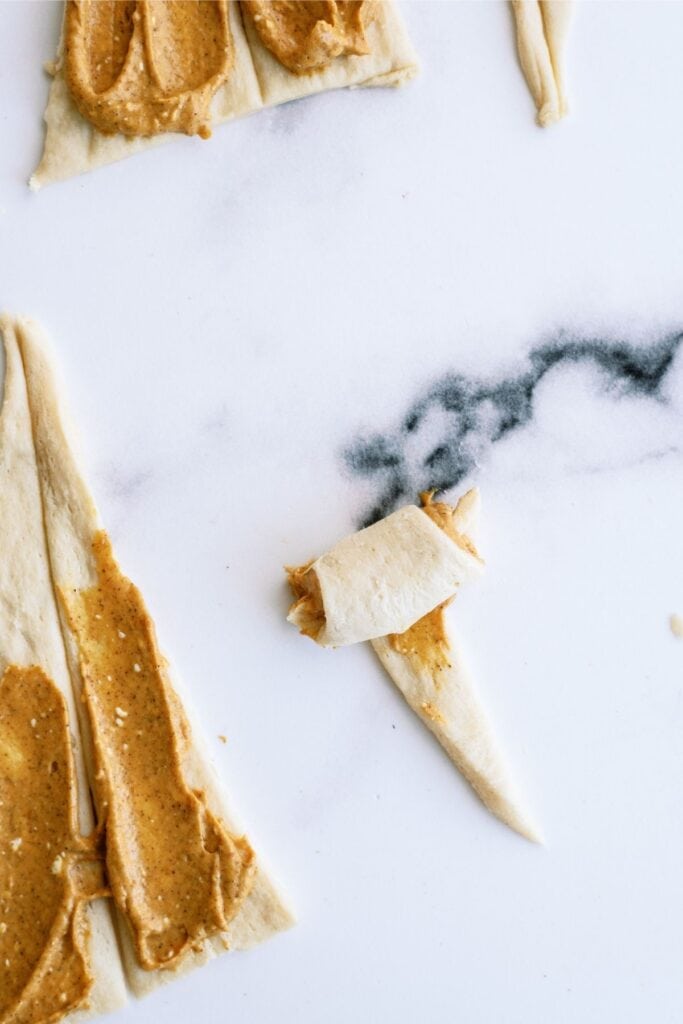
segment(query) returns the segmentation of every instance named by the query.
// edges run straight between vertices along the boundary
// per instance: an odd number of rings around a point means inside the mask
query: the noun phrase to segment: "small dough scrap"
[[[544,127],[554,123],[564,117],[568,109],[564,78],[564,53],[572,9],[572,0],[511,0],[516,24],[518,54],[522,69],[537,109],[537,123]]]

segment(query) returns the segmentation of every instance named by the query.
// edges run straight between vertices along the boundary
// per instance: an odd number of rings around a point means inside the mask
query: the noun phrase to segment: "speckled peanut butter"
[[[313,562],[309,562],[299,567],[286,567],[287,579],[291,590],[295,598],[295,606],[303,613],[300,625],[300,632],[316,641],[325,624],[325,616],[319,582],[314,572],[308,572]]]
[[[299,567],[286,567],[287,579],[295,600],[289,612],[297,611],[297,622],[301,633],[315,640],[325,627],[325,613],[320,584],[311,561]],[[393,634],[397,639],[393,645],[404,654],[408,649],[401,649],[396,644],[410,645],[417,651],[429,656],[430,667],[435,671],[448,667],[446,652],[448,647],[442,609],[448,605],[448,601],[418,621],[403,634]],[[434,491],[420,493],[422,511],[458,546],[478,558],[478,554],[470,539],[458,531],[454,523],[454,507],[446,503],[433,501]]]
[[[438,689],[440,673],[451,667],[449,656],[449,646],[444,617],[444,610],[449,602],[438,606],[420,619],[404,633],[390,635],[389,639],[392,647],[400,654],[415,659],[433,675],[435,685]],[[425,713],[429,715],[429,710],[425,708]]]
[[[81,114],[104,134],[122,133],[129,136],[151,136],[165,132],[178,132],[207,138],[210,134],[210,104],[216,90],[228,78],[235,60],[228,18],[228,0],[67,0],[64,35],[64,74],[72,96]]]
[[[85,912],[86,901],[106,894],[96,837],[86,838],[79,835],[77,794],[67,710],[62,694],[40,668],[9,666],[0,680],[0,1019],[5,1024],[48,1024],[86,1003],[93,981],[87,954],[88,927]]]
[[[261,41],[283,66],[295,74],[303,74],[324,68],[336,57],[349,54],[363,55],[371,52],[365,36],[364,21],[369,15],[369,4],[364,0],[241,0],[252,18]]]
[[[137,588],[122,575],[114,559],[107,534],[99,532],[92,546],[98,573],[97,585],[83,591],[61,591],[61,596],[78,648],[85,703],[93,737],[96,803],[106,838],[106,867],[114,899],[127,920],[140,964],[148,970],[171,965],[178,957],[207,937],[224,932],[250,888],[254,869],[253,852],[245,839],[233,837],[209,810],[202,792],[190,788],[182,764],[190,733],[181,706],[165,675],[165,664],[157,648],[153,625]]]
[[[435,687],[439,687],[441,673],[451,667],[448,638],[445,621],[444,611],[450,600],[438,606],[411,626],[408,630],[401,634],[392,634],[389,639],[392,646],[397,652],[416,661],[433,675]],[[458,531],[454,523],[455,507],[443,502],[433,502],[434,491],[427,491],[420,494],[422,509],[436,525],[446,533],[452,541],[478,558],[476,549],[468,537]],[[434,721],[443,721],[442,716],[431,704],[426,703],[422,705],[422,712]]]
[[[423,510],[435,524],[441,528],[459,547],[467,551],[478,559],[480,557],[475,547],[469,538],[457,530],[454,520],[455,507],[443,502],[433,502],[434,491],[420,492],[420,499]]]

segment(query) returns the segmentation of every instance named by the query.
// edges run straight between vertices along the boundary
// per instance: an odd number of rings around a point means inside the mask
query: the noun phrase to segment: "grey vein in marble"
[[[459,484],[476,469],[492,446],[530,424],[537,415],[540,395],[553,370],[570,377],[572,369],[588,368],[597,375],[599,393],[613,402],[635,399],[662,407],[672,402],[667,390],[677,356],[683,351],[683,333],[670,334],[647,346],[596,339],[575,339],[563,332],[553,341],[531,350],[526,367],[519,373],[489,381],[452,372],[434,383],[411,405],[396,430],[357,439],[343,453],[344,466],[351,475],[371,482],[377,497],[361,518],[360,525],[367,525],[390,513],[401,503],[414,500],[419,491],[432,488],[446,490]],[[680,450],[674,442],[663,447],[660,441],[652,446],[655,452]],[[581,431],[581,412],[577,410],[577,432]]]

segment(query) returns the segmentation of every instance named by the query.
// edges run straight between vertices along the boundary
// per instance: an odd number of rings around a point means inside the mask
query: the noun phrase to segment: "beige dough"
[[[338,647],[404,631],[429,611],[452,596],[459,585],[480,572],[481,564],[470,552],[459,547],[416,505],[407,505],[371,526],[345,538],[311,564],[306,574],[314,577],[315,590],[320,592],[325,620],[323,630],[314,638],[321,646]],[[290,612],[288,620],[302,628],[298,603]]]
[[[511,0],[516,23],[517,42],[520,64],[536,106],[538,124],[545,127],[561,119],[568,111],[564,79],[564,54],[568,29],[572,11],[572,0]]]
[[[377,0],[374,6],[375,14],[366,31],[371,51],[367,56],[338,57],[323,71],[309,75],[295,75],[283,68],[262,45],[247,16],[244,21],[239,3],[230,0],[230,24],[235,50],[235,66],[228,80],[216,93],[212,107],[213,124],[217,125],[274,105],[322,91],[344,87],[396,86],[413,77],[418,71],[416,55],[392,0]],[[179,137],[171,133],[147,138],[133,138],[120,135],[104,136],[80,115],[72,101],[63,76],[58,55],[56,68],[45,113],[46,133],[42,158],[30,181],[31,188],[37,190],[45,185],[83,173]],[[197,145],[212,144],[196,140]]]
[[[3,319],[1,326],[7,352],[14,361],[5,394],[11,402],[3,416],[11,431],[16,431],[15,390],[27,394],[33,435],[27,450],[33,465],[32,491],[1,516],[0,543],[5,543],[7,523],[20,524],[28,514],[38,516],[42,507],[44,530],[41,547],[43,563],[41,588],[31,588],[38,596],[48,587],[84,589],[95,582],[92,538],[101,525],[96,507],[77,466],[67,434],[51,367],[46,355],[46,339],[31,321]],[[124,967],[129,985],[138,996],[227,950],[246,949],[263,941],[294,923],[292,916],[259,860],[257,875],[252,890],[225,935],[206,942],[200,953],[187,955],[175,969],[152,972],[143,971],[136,962],[130,937],[122,922],[117,922]],[[242,831],[220,788],[207,757],[195,722],[184,771],[189,782],[206,793],[208,806],[235,833]],[[64,621],[53,633],[52,643],[60,652],[64,685],[70,692],[70,699],[81,711],[79,662],[72,635]],[[93,766],[92,746],[86,714],[79,714],[81,743],[87,776],[92,778]],[[120,970],[120,960],[114,957],[111,971]],[[26,537],[26,548],[32,548],[35,536]],[[11,453],[15,441],[3,449]],[[180,694],[187,711],[186,694]],[[15,458],[23,465],[25,455]],[[63,663],[65,650],[68,673]],[[174,678],[173,688],[180,690]],[[0,503],[7,497],[1,492]],[[51,579],[47,576],[49,560]],[[21,362],[14,354],[20,352]]]
[[[487,808],[509,827],[532,841],[538,841],[538,835],[523,809],[508,772],[486,714],[463,663],[460,653],[451,649],[446,667],[437,674],[419,657],[397,651],[386,636],[372,641],[372,646],[387,672],[409,705],[435,736],[455,765]]]
[[[460,500],[455,508],[432,502],[431,495],[422,496],[425,507],[442,512],[435,520],[415,505],[406,506],[373,525],[346,538],[306,567],[288,571],[296,600],[287,618],[323,646],[336,646],[370,639],[376,654],[409,705],[433,733],[487,808],[508,826],[530,840],[539,839],[516,794],[486,716],[458,652],[453,652],[443,611],[463,583],[479,573],[482,563],[469,536],[476,524],[479,507],[479,492],[471,489]]]
[[[453,650],[448,633],[448,623],[444,622],[446,634],[445,656],[426,660],[416,651],[399,651],[388,636],[372,641],[372,646],[387,672],[407,702],[437,739],[455,765],[487,808],[509,827],[531,841],[539,841],[539,836],[523,808],[511,779],[485,712],[459,652]],[[475,531],[479,513],[479,492],[472,489],[460,499],[454,513],[454,524],[465,537]]]
[[[5,368],[4,399],[0,393],[0,603],[0,678],[9,664],[23,667],[40,666],[58,687],[66,700],[72,729],[76,730],[78,720],[50,572],[48,551],[43,527],[40,488],[22,360],[13,323],[4,317],[0,322],[0,334],[4,340]],[[108,900],[98,900],[88,906],[91,932],[89,954],[95,980],[87,1011],[81,1010],[71,1015],[72,1019],[113,1011],[126,1002],[125,984]],[[84,835],[91,833],[94,822],[81,746],[77,744],[74,751],[75,768],[78,787],[80,828]]]

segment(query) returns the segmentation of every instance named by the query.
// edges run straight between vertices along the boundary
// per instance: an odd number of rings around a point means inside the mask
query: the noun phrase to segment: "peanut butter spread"
[[[257,32],[263,44],[285,68],[296,74],[304,74],[325,68],[335,57],[349,54],[364,55],[370,52],[365,35],[364,19],[368,13],[369,4],[364,0],[241,0],[251,15]]]
[[[228,18],[228,0],[68,0],[64,27],[64,75],[79,112],[103,134],[122,133],[129,136],[150,136],[166,132],[176,132],[208,138],[210,134],[210,103],[218,87],[227,80],[235,60]]]
[[[438,606],[411,626],[408,630],[401,634],[392,634],[389,639],[392,646],[397,652],[415,660],[432,675],[436,689],[440,684],[440,673],[450,668],[448,635],[446,630],[444,612],[450,600]],[[454,523],[454,507],[446,503],[433,501],[434,490],[420,493],[423,510],[437,526],[443,530],[457,545],[479,558],[476,549],[468,537],[458,531]],[[438,710],[431,704],[426,702],[421,705],[423,713],[434,721],[443,723],[443,718]]]
[[[437,689],[440,683],[440,673],[451,667],[449,656],[449,645],[444,616],[444,608],[451,602],[445,602],[421,618],[402,634],[392,634],[389,638],[391,645],[398,653],[416,660],[432,674]],[[429,717],[434,717],[426,707],[422,708]]]
[[[138,589],[118,570],[107,533],[99,532],[92,543],[99,581],[91,589],[60,592],[68,621],[78,647],[84,699],[92,734],[95,772],[94,795],[106,841],[106,866],[112,895],[127,921],[140,965],[150,970],[170,965],[190,948],[197,948],[204,938],[224,932],[251,887],[255,864],[247,839],[233,837],[208,808],[203,793],[190,786],[183,767],[190,732],[179,702],[166,677],[165,664],[156,644],[154,628]]]
[[[313,563],[309,562],[299,567],[285,567],[289,584],[295,599],[295,603],[292,607],[298,609],[301,614],[300,621],[300,632],[316,641],[325,624],[325,615],[319,581],[315,573],[309,571]]]
[[[457,530],[454,520],[455,507],[443,502],[433,502],[434,491],[425,491],[419,495],[423,510],[435,524],[441,528],[459,547],[467,551],[479,559],[478,552],[469,538]]]
[[[446,720],[442,713],[435,706],[432,702],[425,701],[421,703],[420,708],[423,714],[432,721],[439,724],[446,724]]]
[[[66,704],[59,690],[39,667],[21,668],[9,665],[0,681],[0,1020],[5,1024],[48,1024],[86,1003],[93,981],[87,957],[88,924],[84,913],[87,901],[107,894],[103,880],[102,857],[97,848],[97,837],[83,838],[78,830],[78,800]]]

